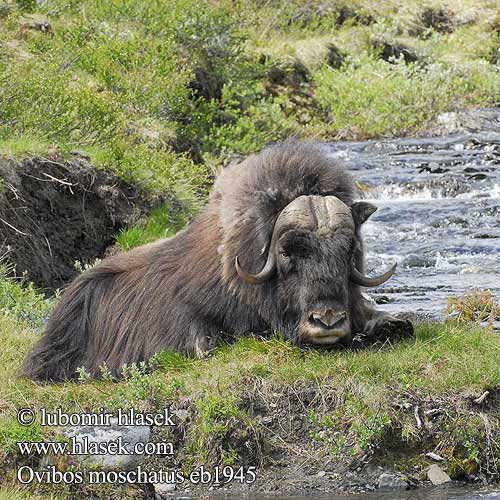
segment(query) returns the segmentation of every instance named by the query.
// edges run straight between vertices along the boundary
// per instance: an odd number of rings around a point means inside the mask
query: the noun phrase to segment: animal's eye
[[[290,255],[284,250],[280,252],[280,256],[282,260],[286,261],[290,260]]]
[[[291,256],[291,254],[284,250],[280,250],[278,258],[279,258],[279,264],[280,272],[281,272],[286,275],[292,273],[294,269],[294,262]]]

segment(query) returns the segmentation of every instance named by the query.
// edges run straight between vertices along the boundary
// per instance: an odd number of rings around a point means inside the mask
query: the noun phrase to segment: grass
[[[50,304],[41,293],[36,290],[33,284],[28,281],[25,276],[15,278],[9,277],[13,275],[13,267],[5,261],[0,260],[0,315],[11,321],[20,321],[24,324],[28,324],[34,327],[38,327],[47,316],[51,308]]]
[[[500,368],[497,362],[500,351],[500,341],[497,335],[485,328],[450,324],[430,324],[418,326],[416,340],[383,346],[378,345],[361,351],[342,351],[326,352],[319,350],[302,351],[279,337],[268,339],[243,338],[231,345],[220,347],[214,355],[204,361],[192,361],[171,353],[170,360],[157,361],[159,368],[151,376],[147,375],[148,382],[182,386],[184,392],[197,399],[213,390],[217,394],[229,394],[239,387],[244,387],[249,378],[265,378],[277,384],[292,385],[299,382],[327,381],[340,387],[348,383],[363,385],[369,384],[378,394],[397,388],[404,390],[415,388],[440,396],[451,392],[472,391],[480,392],[486,388],[500,385]],[[110,399],[109,388],[133,391],[131,380],[138,381],[141,371],[129,376],[129,383],[109,381],[87,381],[59,386],[39,385],[16,378],[16,371],[36,338],[37,333],[11,320],[5,319],[1,323],[2,335],[6,347],[1,354],[2,366],[6,367],[1,377],[0,394],[2,406],[11,410],[27,401],[37,407],[43,405],[50,408],[58,404],[72,408],[86,408]],[[136,400],[142,404],[148,404],[147,397],[139,396]],[[146,387],[147,381],[135,385]]]
[[[454,67],[448,67],[442,63],[434,63],[422,65],[414,64],[408,65],[401,60],[396,64],[367,59],[351,63],[341,71],[325,67],[316,73],[316,81],[318,85],[318,101],[332,116],[332,133],[345,138],[364,138],[388,135],[398,135],[421,134],[435,122],[439,114],[447,110],[464,108],[471,104],[488,104],[493,96],[500,97],[500,80],[494,71],[490,72],[488,64],[484,61],[475,61],[465,65]]]
[[[448,299],[447,311],[451,316],[455,317],[457,322],[486,322],[491,324],[496,320],[500,320],[500,303],[489,290],[484,290],[474,289],[460,297],[452,297]]]
[[[491,459],[497,451],[492,444],[500,433],[500,417],[497,406],[477,407],[478,411],[487,415],[487,425],[470,401],[488,390],[494,399],[500,388],[500,337],[491,329],[464,322],[433,323],[417,325],[415,338],[393,343],[379,343],[360,350],[336,350],[300,349],[278,335],[267,338],[243,337],[231,344],[222,344],[209,358],[195,361],[177,353],[158,353],[151,362],[152,371],[145,365],[128,367],[121,381],[116,381],[103,369],[102,380],[90,380],[82,372],[80,381],[56,385],[37,384],[17,377],[19,366],[40,333],[40,324],[50,305],[39,311],[33,306],[39,296],[30,284],[3,276],[0,282],[14,302],[4,307],[0,322],[0,335],[2,339],[0,386],[0,446],[6,486],[15,484],[12,465],[16,459],[16,441],[50,439],[53,431],[39,426],[23,427],[15,422],[18,408],[29,407],[38,412],[42,406],[49,411],[60,408],[68,412],[96,411],[101,407],[111,411],[133,407],[140,411],[153,411],[172,405],[187,409],[192,419],[178,448],[177,465],[188,472],[201,463],[239,465],[244,458],[258,465],[265,459],[262,449],[263,438],[271,448],[302,449],[306,455],[318,447],[341,463],[355,458],[361,449],[376,455],[394,442],[417,451],[418,465],[400,459],[397,466],[417,476],[426,463],[425,452],[438,449],[453,477],[459,477],[468,470],[483,471],[499,464]],[[422,412],[437,407],[441,409],[437,427],[418,428],[414,414],[420,406]],[[302,432],[282,431],[290,418],[303,419]],[[260,415],[262,411],[281,426],[262,425]],[[28,309],[33,311],[32,317],[23,314]]]
[[[30,492],[28,488],[23,488],[17,487],[13,488],[7,487],[5,488],[0,488],[0,500],[43,500],[47,498],[47,497],[41,494],[34,494]],[[53,499],[64,498],[57,496],[52,496]]]
[[[500,44],[492,1],[443,3],[446,27],[425,25],[425,11],[437,7],[431,2],[408,2],[403,8],[394,0],[374,3],[368,0],[330,5],[317,0],[313,2],[216,2],[185,0],[162,2],[112,2],[52,0],[41,4],[19,2],[2,11],[0,42],[4,50],[0,63],[2,112],[0,124],[0,153],[17,155],[49,149],[86,151],[98,163],[161,190],[165,185],[202,187],[212,167],[234,153],[248,153],[291,133],[301,136],[331,139],[338,137],[357,138],[424,133],[438,112],[469,106],[496,104],[500,96],[498,67],[495,63]],[[383,62],[375,46],[378,40],[406,46],[418,54],[420,61],[415,64]],[[329,46],[336,45],[346,60],[336,69],[328,65]],[[40,31],[29,19],[34,15],[50,24],[50,31]],[[204,156],[206,165],[193,164],[190,156],[196,150]],[[297,73],[297,62],[303,65],[305,73]]]
[[[118,244],[122,250],[128,250],[140,245],[154,241],[161,238],[171,237],[184,227],[192,216],[186,211],[181,211],[173,214],[166,204],[152,211],[147,221],[143,224],[128,228],[118,234],[116,239]]]
[[[22,159],[31,156],[40,156],[45,157],[52,156],[55,152],[55,148],[48,143],[26,135],[27,136],[14,136],[0,142],[0,156],[15,159]]]

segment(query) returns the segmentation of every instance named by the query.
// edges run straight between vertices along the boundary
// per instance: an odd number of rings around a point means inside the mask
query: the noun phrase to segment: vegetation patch
[[[460,297],[448,298],[448,304],[447,311],[449,315],[455,318],[457,322],[465,323],[480,322],[484,322],[492,324],[495,321],[500,321],[500,301],[488,290],[474,289]]]
[[[1,151],[18,155],[32,148],[52,148],[63,152],[78,149],[86,151],[94,162],[116,170],[122,175],[142,179],[152,185],[198,189],[203,187],[214,166],[232,154],[256,151],[268,142],[292,133],[305,137],[367,137],[425,132],[435,113],[472,105],[495,104],[499,97],[498,71],[490,56],[499,42],[490,21],[495,14],[489,2],[462,1],[459,8],[447,2],[437,9],[432,3],[411,2],[402,6],[391,0],[378,5],[366,0],[328,5],[320,0],[309,2],[217,2],[172,1],[165,5],[136,0],[119,4],[88,1],[76,4],[58,0],[38,4],[14,2],[2,11],[3,30],[0,41],[4,49],[0,63],[2,111],[0,130]],[[341,88],[332,85],[331,79],[350,83],[364,82],[354,95],[368,115],[392,115],[374,127],[370,120],[361,120],[351,98],[346,103]],[[407,70],[378,60],[381,42],[385,59],[403,57]],[[430,70],[420,69],[415,53],[436,64]],[[430,102],[431,116],[420,108],[422,102]],[[382,85],[388,81],[390,92]]]
[[[31,319],[13,313],[3,316],[0,325],[4,348],[0,354],[3,371],[0,375],[1,435],[5,489],[15,484],[14,472],[20,459],[14,444],[22,432],[22,439],[50,439],[45,428],[21,428],[15,422],[17,409],[28,404],[35,410],[61,408],[68,412],[135,408],[140,411],[156,411],[168,406],[178,415],[178,425],[172,429],[153,428],[153,439],[172,441],[178,451],[173,459],[157,457],[146,462],[147,467],[172,466],[188,473],[200,464],[257,466],[257,489],[265,489],[280,478],[284,491],[346,487],[347,478],[355,469],[365,485],[377,482],[371,471],[375,465],[401,472],[414,484],[422,483],[428,466],[439,456],[442,465],[454,479],[469,479],[480,476],[494,480],[498,477],[500,420],[498,409],[500,378],[498,360],[500,345],[499,335],[489,328],[454,322],[417,325],[415,338],[389,342],[376,342],[355,350],[346,349],[322,350],[297,348],[278,335],[267,338],[244,337],[231,344],[220,345],[211,356],[203,360],[193,360],[177,353],[159,353],[149,365],[127,367],[122,381],[115,381],[103,371],[102,380],[90,380],[82,373],[79,382],[56,385],[37,384],[18,378],[16,374],[22,360],[38,336]],[[31,304],[36,294],[29,285],[7,280],[18,304]],[[115,498],[120,490],[98,489],[101,498]],[[318,481],[318,471],[324,471],[330,481]]]

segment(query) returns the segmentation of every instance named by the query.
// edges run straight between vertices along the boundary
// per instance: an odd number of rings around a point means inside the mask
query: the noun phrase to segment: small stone
[[[374,299],[377,305],[378,304],[387,304],[393,302],[393,299],[392,299],[386,295],[383,295],[379,296],[375,296]]]
[[[477,239],[497,239],[499,236],[496,235],[491,233],[481,233],[473,235],[472,234],[472,238]]]
[[[438,123],[442,129],[442,134],[449,134],[457,132],[461,129],[461,122],[458,113],[454,112],[446,112],[439,115],[437,119]]]
[[[334,69],[340,69],[345,60],[345,54],[337,48],[333,43],[328,46],[328,57],[327,64]]]
[[[150,435],[150,426],[118,425],[117,418],[111,418],[112,425],[106,426],[72,426],[65,429],[64,434],[73,439],[81,454],[74,455],[79,461],[98,466],[113,468],[119,467],[130,471],[143,461],[144,454],[135,453],[134,448],[137,443],[145,443],[149,441]],[[128,454],[118,454],[110,453],[99,455],[92,453],[92,449],[103,445],[107,447],[110,443],[119,441],[123,442]]]
[[[488,179],[488,175],[483,173],[476,173],[478,174],[473,174],[468,176],[470,179],[475,180],[483,180]]]
[[[410,268],[425,268],[434,266],[434,261],[429,258],[413,254],[410,254],[403,259],[402,266]]]
[[[162,495],[173,492],[176,490],[176,484],[174,483],[159,483],[154,486],[156,495],[157,494]]]
[[[173,409],[173,413],[180,421],[184,421],[188,420],[191,415],[190,411],[185,409],[175,409],[174,411]]]
[[[21,29],[28,29],[37,30],[46,33],[52,32],[52,26],[45,17],[37,15],[27,15],[29,16],[19,18],[19,22]]]
[[[357,456],[363,456],[365,454],[365,450],[357,443],[354,446],[354,450]]]
[[[404,477],[396,474],[384,473],[379,476],[378,481],[378,486],[379,490],[391,491],[399,491],[407,489],[408,485]]]
[[[440,485],[451,481],[451,479],[438,465],[434,464],[429,467],[427,473],[427,477],[433,485]]]
[[[407,63],[419,61],[419,56],[413,51],[409,49],[403,45],[394,45],[385,41],[375,41],[373,45],[376,50],[378,50],[380,58],[388,62],[393,63],[401,58]]]

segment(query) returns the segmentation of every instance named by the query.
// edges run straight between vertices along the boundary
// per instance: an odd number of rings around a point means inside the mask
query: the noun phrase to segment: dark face
[[[343,338],[349,338],[351,334],[351,320],[349,314],[349,276],[353,263],[353,251],[355,247],[355,234],[352,226],[336,228],[332,234],[325,234],[320,231],[295,230],[286,231],[280,238],[278,242],[277,275],[277,292],[278,306],[285,323],[296,325],[292,334],[299,343],[332,344]]]
[[[392,276],[395,266],[381,276],[368,278],[357,269],[358,261],[362,262],[362,250],[357,235],[357,230],[377,208],[367,202],[356,202],[350,208],[334,196],[302,196],[290,203],[280,214],[274,226],[266,263],[260,272],[254,275],[247,273],[241,266],[237,256],[235,262],[237,274],[249,284],[259,285],[272,279],[273,300],[277,316],[275,327],[282,330],[298,343],[331,344],[351,337],[350,296],[351,284],[368,287],[382,284]]]

